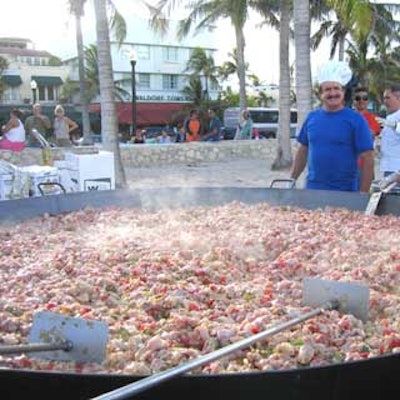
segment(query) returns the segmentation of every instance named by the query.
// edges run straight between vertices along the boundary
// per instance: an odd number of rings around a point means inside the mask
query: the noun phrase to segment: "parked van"
[[[279,114],[279,108],[252,107],[248,107],[249,112],[255,128],[258,130],[260,137],[267,138],[276,138],[278,128]],[[224,139],[233,139],[240,119],[240,107],[231,107],[226,109],[225,109],[223,117],[224,131]],[[295,137],[297,125],[297,110],[291,110],[291,138]]]

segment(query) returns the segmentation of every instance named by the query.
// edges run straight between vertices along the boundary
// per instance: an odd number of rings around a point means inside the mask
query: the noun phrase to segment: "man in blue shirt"
[[[308,172],[306,182],[306,189],[313,189],[368,192],[373,178],[374,164],[373,143],[371,134],[366,121],[363,116],[344,105],[344,98],[345,92],[344,87],[351,77],[351,72],[345,63],[331,61],[320,75],[319,82],[320,86],[319,91],[322,103],[322,107],[309,113],[297,136],[297,140],[300,145],[296,154],[291,175],[293,179],[297,179],[308,163]],[[357,161],[360,156],[363,160],[360,179],[357,165]]]
[[[206,133],[202,138],[201,140],[204,141],[220,141],[221,135],[221,128],[222,124],[214,109],[210,109],[209,111],[208,109],[209,120],[208,129]]]

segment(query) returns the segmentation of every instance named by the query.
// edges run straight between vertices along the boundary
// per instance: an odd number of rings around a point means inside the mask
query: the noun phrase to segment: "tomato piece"
[[[254,334],[256,334],[260,332],[260,329],[256,326],[252,326],[251,328],[251,332]]]

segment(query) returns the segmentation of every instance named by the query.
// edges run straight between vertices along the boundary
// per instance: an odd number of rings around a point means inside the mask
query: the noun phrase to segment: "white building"
[[[33,49],[32,43],[29,39],[17,38],[0,38],[0,55],[6,59],[8,63],[8,68],[3,71],[2,78],[5,87],[1,100],[2,104],[11,105],[28,104],[33,102],[34,97],[43,104],[54,104],[58,101],[61,86],[69,74],[69,68],[66,66],[60,66],[50,65],[53,55],[46,51],[37,50]],[[35,81],[36,89],[32,90],[32,81]]]
[[[212,32],[207,32],[194,36],[189,36],[183,39],[178,39],[175,34],[177,25],[172,20],[170,28],[166,34],[162,36],[150,29],[148,20],[135,16],[129,16],[127,38],[120,47],[115,41],[111,41],[111,55],[114,75],[114,79],[128,94],[122,103],[117,104],[118,117],[121,124],[131,124],[132,116],[132,66],[131,62],[132,54],[135,55],[136,100],[138,125],[165,124],[170,122],[172,114],[176,113],[186,105],[190,103],[190,99],[182,94],[182,90],[188,83],[188,77],[191,71],[185,71],[193,50],[197,47],[203,48],[208,56],[215,56],[217,49],[213,46],[214,38]],[[77,59],[71,59],[66,62],[71,68],[71,79],[78,80]],[[216,100],[221,88],[208,84],[208,95],[210,100]],[[99,106],[92,105],[91,110],[99,110]],[[205,78],[201,77],[203,89],[205,87]],[[94,103],[98,103],[100,99],[95,99]]]
[[[165,35],[157,34],[149,27],[149,19],[135,15],[124,15],[128,29],[127,38],[120,47],[115,41],[111,41],[111,55],[115,81],[118,81],[127,94],[121,103],[116,104],[120,124],[130,125],[132,121],[132,66],[130,57],[133,51],[136,55],[135,70],[137,118],[136,125],[166,124],[172,122],[173,116],[190,103],[190,99],[182,94],[182,90],[187,85],[190,71],[186,71],[188,61],[194,49],[200,47],[204,49],[207,55],[215,57],[217,50],[214,45],[214,34],[210,31],[180,39],[176,37],[176,22],[172,21],[170,28]],[[1,101],[2,105],[16,105],[33,103],[34,98],[43,105],[53,106],[59,102],[62,84],[69,78],[73,81],[79,81],[77,57],[64,61],[62,66],[48,65],[53,55],[46,51],[35,50],[30,39],[5,38],[0,40],[0,54],[8,60],[9,68],[3,72],[2,79],[6,86]],[[208,83],[208,99],[213,100],[217,99],[220,88]],[[92,100],[91,111],[99,112],[99,98]],[[38,89],[32,90],[32,80],[36,83]],[[80,102],[77,95],[73,100],[76,105]],[[201,77],[203,89],[205,87],[205,78]],[[84,37],[87,44],[90,35]]]

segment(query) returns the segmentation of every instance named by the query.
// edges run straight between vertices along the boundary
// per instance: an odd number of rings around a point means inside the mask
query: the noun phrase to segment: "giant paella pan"
[[[399,298],[400,260],[396,232],[400,210],[400,197],[387,195],[381,198],[375,217],[363,215],[369,200],[368,194],[255,188],[170,188],[69,194],[0,202],[1,240],[1,298],[0,347],[19,345],[27,339],[35,314],[48,311],[89,321],[100,321],[108,326],[108,341],[103,362],[61,361],[35,353],[0,355],[0,379],[4,398],[24,399],[28,397],[82,399],[100,397],[118,388],[168,371],[278,325],[311,308],[301,303],[302,281],[313,276],[368,286],[370,293],[368,318],[363,320],[349,313],[330,310],[228,355],[156,384],[132,396],[107,398],[161,399],[172,396],[176,399],[230,398],[235,399],[310,399],[391,398],[396,391],[400,365],[400,302]],[[88,342],[99,341],[94,334]]]

